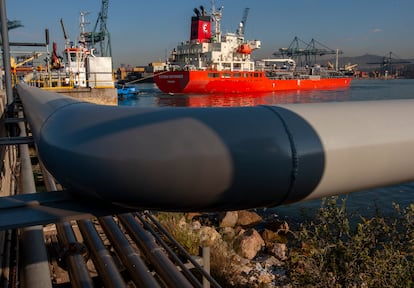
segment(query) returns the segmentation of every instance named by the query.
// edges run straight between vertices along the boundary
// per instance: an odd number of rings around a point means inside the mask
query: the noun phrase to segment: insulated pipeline
[[[104,106],[81,102],[72,98],[18,84],[18,91],[34,135],[40,157],[47,168],[66,188],[80,195],[90,195],[119,205],[146,209],[187,211],[194,210],[233,210],[257,207],[272,206],[377,187],[414,180],[414,135],[409,132],[414,123],[413,111],[414,100],[354,102],[227,108],[152,108]]]

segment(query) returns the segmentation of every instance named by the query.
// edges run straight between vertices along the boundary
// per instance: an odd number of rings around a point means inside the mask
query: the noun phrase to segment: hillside
[[[365,55],[353,57],[346,57],[340,56],[339,59],[339,66],[342,67],[347,64],[351,63],[352,64],[358,64],[358,69],[361,70],[373,70],[380,69],[378,68],[382,65],[379,64],[384,62],[384,60],[389,60],[386,58],[388,57],[369,54],[365,54]],[[414,63],[414,59],[392,59],[392,62],[396,61],[406,61],[411,62],[403,65],[413,65]],[[334,58],[328,61],[334,63],[335,59]],[[368,63],[379,63],[377,64],[366,64]]]

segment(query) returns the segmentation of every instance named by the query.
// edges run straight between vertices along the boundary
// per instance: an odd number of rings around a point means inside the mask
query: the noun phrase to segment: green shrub
[[[156,215],[159,221],[164,227],[174,238],[176,240],[192,255],[198,255],[200,246],[199,243],[199,237],[198,233],[194,232],[191,227],[191,224],[187,222],[186,218],[184,213],[161,212]]]
[[[338,197],[324,198],[320,208],[314,220],[301,225],[299,231],[293,231],[294,238],[290,242],[290,253],[289,258],[286,262],[286,269],[293,286],[324,287],[414,287],[413,238],[414,234],[414,204],[404,209],[394,204],[397,216],[393,218],[386,219],[380,216],[376,216],[370,219],[360,217],[361,222],[351,226],[349,222],[350,217],[346,211],[344,199],[338,206]]]

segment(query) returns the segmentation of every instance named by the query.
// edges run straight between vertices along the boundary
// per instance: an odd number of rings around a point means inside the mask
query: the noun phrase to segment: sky
[[[271,57],[272,53],[283,47],[289,47],[295,36],[307,43],[314,39],[332,49],[339,49],[343,51],[343,56],[357,56],[368,54],[383,56],[390,52],[402,59],[414,58],[414,0],[349,0],[345,1],[329,0],[297,0],[293,1],[267,0],[215,0],[216,8],[223,7],[222,32],[235,32],[242,18],[245,8],[249,8],[245,29],[245,39],[250,40],[261,40],[263,46],[252,55],[256,59]],[[155,0],[151,1],[133,0],[109,0],[107,27],[110,34],[114,67],[118,67],[122,64],[135,66],[157,61],[164,61],[166,57],[180,42],[189,40],[191,17],[195,15],[193,9],[202,5],[210,12],[212,0]],[[91,24],[86,25],[86,31],[92,31],[101,8],[101,0],[44,0],[33,2],[33,0],[6,0],[6,11],[8,20],[20,20],[25,27],[9,30],[9,41],[14,42],[44,42],[45,28],[49,30],[50,42],[57,42],[60,51],[64,48],[64,38],[59,19],[63,19],[68,36],[72,41],[76,41],[80,31],[80,12],[89,12],[85,18]],[[32,46],[24,49],[34,50]]]

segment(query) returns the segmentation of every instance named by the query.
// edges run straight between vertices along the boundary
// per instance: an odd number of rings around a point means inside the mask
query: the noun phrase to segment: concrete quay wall
[[[117,106],[118,104],[118,96],[116,88],[75,88],[71,89],[53,88],[49,89],[43,88],[43,89],[67,95],[68,96],[76,98],[80,100],[93,103],[102,105],[106,105]]]

